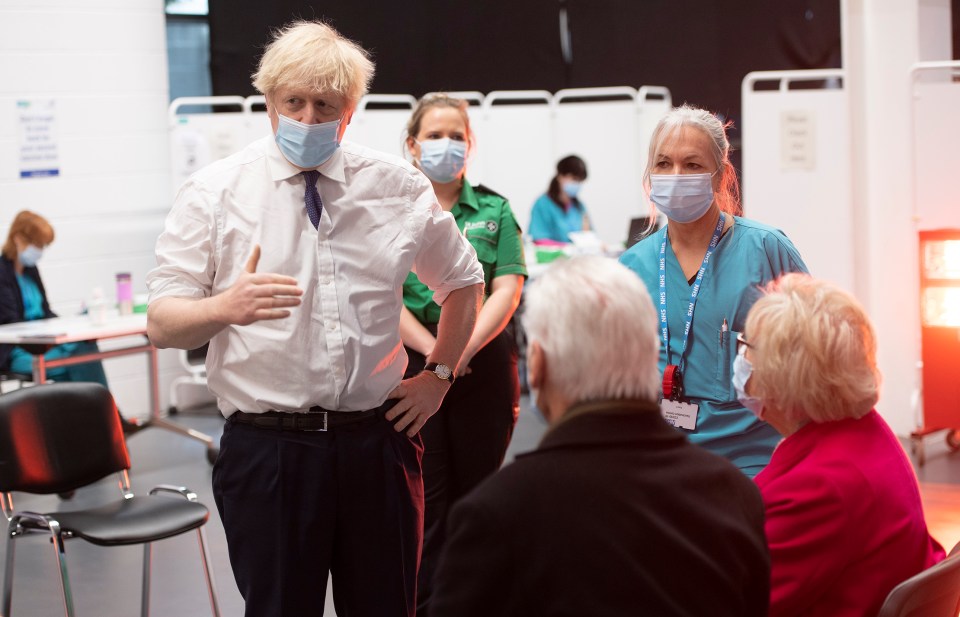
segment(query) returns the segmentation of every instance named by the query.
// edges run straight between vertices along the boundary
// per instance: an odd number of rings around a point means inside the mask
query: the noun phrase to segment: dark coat
[[[450,514],[447,545],[438,568],[430,617],[556,617],[721,616],[750,617],[768,614],[770,565],[764,534],[764,508],[757,486],[730,463],[694,445],[662,419],[654,402],[617,401],[576,406],[546,434],[537,450],[522,455],[458,503]]]
[[[0,254],[0,324],[17,323],[25,320],[23,300],[20,286],[17,280],[13,262]],[[36,267],[24,267],[23,275],[33,280],[37,285],[43,298],[42,303],[45,318],[57,316],[50,309],[45,291],[39,272]],[[13,347],[12,345],[0,345],[0,369],[5,369],[8,365],[9,356]]]

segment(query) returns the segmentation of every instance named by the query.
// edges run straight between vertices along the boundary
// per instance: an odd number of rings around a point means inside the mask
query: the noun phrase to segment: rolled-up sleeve
[[[189,182],[182,187],[166,220],[164,229],[156,243],[157,266],[148,275],[146,280],[151,302],[163,297],[204,298],[210,296],[215,272],[217,237],[217,224],[211,198],[195,183]]]
[[[483,269],[477,258],[475,250],[460,232],[453,216],[443,210],[437,202],[433,191],[425,177],[420,176],[421,180],[415,183],[415,212],[424,213],[423,223],[419,226],[420,232],[420,241],[413,268],[419,279],[434,292],[434,302],[441,306],[451,291],[484,282]]]

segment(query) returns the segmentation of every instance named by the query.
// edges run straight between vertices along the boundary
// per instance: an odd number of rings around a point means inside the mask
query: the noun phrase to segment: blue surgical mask
[[[420,146],[421,152],[419,167],[428,178],[434,182],[441,183],[449,183],[459,177],[465,166],[467,144],[462,141],[455,141],[447,138],[432,140],[426,140],[422,142],[417,142]]]
[[[573,199],[577,198],[578,195],[581,188],[581,182],[570,181],[572,182],[566,182],[561,185],[563,190],[569,198]]]
[[[30,244],[19,254],[19,260],[22,265],[26,267],[32,267],[36,266],[43,253],[42,249],[34,245]]]
[[[714,194],[712,186],[712,174],[651,174],[650,179],[651,184],[650,198],[660,211],[670,220],[685,223],[696,221],[706,214],[714,200]]]
[[[763,404],[761,400],[746,393],[745,388],[747,383],[751,377],[753,368],[751,362],[746,358],[745,353],[746,348],[742,348],[734,360],[733,365],[733,375],[732,380],[737,396],[739,402],[753,413],[758,419],[763,420]]]
[[[278,113],[278,123],[275,138],[279,148],[286,159],[295,166],[306,169],[315,168],[327,161],[339,147],[338,135],[341,119],[318,124],[305,124]]]

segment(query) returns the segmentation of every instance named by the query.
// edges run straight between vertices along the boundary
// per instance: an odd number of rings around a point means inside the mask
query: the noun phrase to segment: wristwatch
[[[447,381],[452,385],[455,381],[455,377],[452,369],[448,366],[444,364],[432,363],[427,363],[424,367],[424,371],[430,372],[439,379]]]

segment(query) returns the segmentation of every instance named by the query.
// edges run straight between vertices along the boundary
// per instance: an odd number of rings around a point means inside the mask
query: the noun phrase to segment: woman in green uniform
[[[460,229],[475,249],[485,275],[484,305],[455,374],[455,380],[436,415],[420,431],[424,443],[423,470],[425,502],[424,544],[418,584],[418,617],[427,615],[435,565],[443,544],[447,511],[454,502],[499,468],[503,460],[518,412],[519,392],[516,345],[510,321],[519,303],[526,271],[520,230],[507,199],[482,186],[472,186],[465,181],[466,160],[474,144],[465,102],[442,94],[421,99],[408,122],[404,147],[415,164],[431,181],[441,207],[453,215]],[[441,308],[432,301],[432,292],[411,273],[404,284],[404,308],[399,329],[409,358],[407,377],[421,372],[434,345]]]

